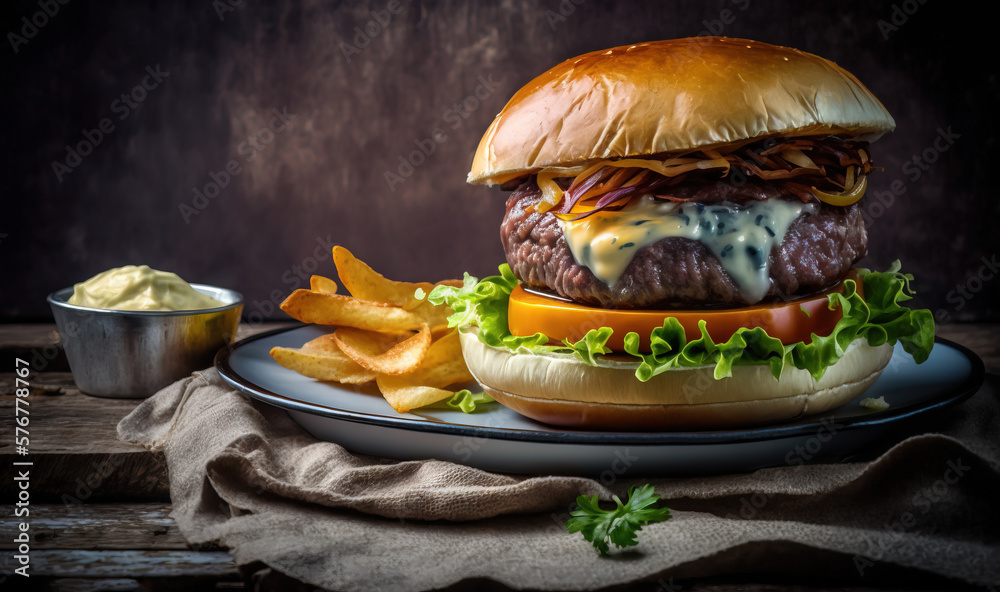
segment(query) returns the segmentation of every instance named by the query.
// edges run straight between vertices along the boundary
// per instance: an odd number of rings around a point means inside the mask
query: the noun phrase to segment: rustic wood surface
[[[140,549],[152,551],[187,551],[188,546],[169,513],[171,508],[168,503],[147,503],[41,504],[32,506],[31,521],[31,530],[33,534],[33,549],[43,550],[131,550]],[[1,549],[14,549],[15,544],[3,538],[0,542]],[[12,515],[13,506],[0,506],[0,512],[5,516]]]
[[[116,435],[117,422],[137,406],[138,400],[114,399],[96,399],[80,393],[68,372],[42,373],[31,372],[32,392],[30,396],[30,452],[35,464],[32,469],[32,495],[41,500],[75,503],[113,498],[169,500],[166,465],[162,456],[119,441]],[[14,373],[2,373],[0,377],[0,425],[5,434],[14,429]],[[12,483],[13,461],[22,459],[15,457],[13,438],[4,438],[0,445],[0,484]]]
[[[58,341],[51,325],[0,325],[0,360],[10,362],[3,370],[14,370],[13,358],[41,360],[31,374],[31,486],[31,587],[21,578],[8,578],[15,543],[10,536],[16,491],[13,462],[25,459],[17,455],[10,437],[0,440],[0,511],[0,549],[4,556],[0,569],[0,585],[3,589],[96,590],[226,589],[305,590],[305,586],[265,567],[239,570],[224,549],[190,549],[169,514],[169,481],[164,457],[118,441],[115,425],[141,401],[137,399],[101,399],[80,394],[56,350]],[[775,578],[726,576],[702,582],[676,582],[686,590],[718,592],[742,590],[780,592],[834,590],[852,591],[920,589],[924,590],[955,589],[950,582],[911,580],[876,589],[848,583],[789,581]],[[957,324],[940,326],[937,334],[973,349],[984,361],[988,373],[1000,373],[1000,324]],[[14,433],[14,373],[0,371],[0,433]],[[473,582],[451,589],[506,590],[492,582]],[[261,325],[241,331],[241,337],[282,325]],[[647,583],[632,590],[666,590],[661,583]]]

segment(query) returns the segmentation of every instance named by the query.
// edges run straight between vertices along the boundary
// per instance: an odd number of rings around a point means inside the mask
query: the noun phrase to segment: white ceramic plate
[[[279,366],[268,353],[273,346],[296,347],[332,329],[310,325],[253,336],[220,351],[215,363],[225,381],[256,399],[287,410],[294,420],[319,439],[335,442],[356,453],[398,459],[440,459],[498,472],[540,474],[580,474],[613,480],[622,475],[635,476],[730,473],[780,465],[839,461],[857,452],[900,422],[963,400],[980,388],[984,375],[984,364],[971,350],[940,338],[926,363],[917,365],[898,345],[882,377],[863,396],[833,411],[775,425],[719,431],[679,432],[606,432],[563,430],[535,422],[497,404],[486,405],[481,412],[469,414],[443,409],[426,409],[404,414],[396,413],[375,389],[315,381]],[[859,406],[861,398],[884,396],[891,408],[877,413]]]

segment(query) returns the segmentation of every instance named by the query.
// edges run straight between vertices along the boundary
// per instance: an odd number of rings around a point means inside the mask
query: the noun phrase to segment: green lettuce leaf
[[[841,359],[852,341],[862,339],[872,346],[897,343],[920,364],[928,358],[934,342],[933,314],[926,309],[913,310],[901,304],[912,298],[912,275],[900,273],[900,265],[897,260],[885,273],[859,269],[858,273],[864,285],[864,298],[858,291],[855,279],[844,280],[843,292],[828,295],[830,310],[841,309],[844,315],[828,336],[812,335],[811,341],[785,345],[761,328],[740,328],[724,343],[715,343],[707,332],[705,321],[699,323],[700,335],[688,337],[678,321],[672,317],[665,318],[663,325],[654,329],[649,336],[650,353],[640,351],[640,335],[628,332],[624,339],[625,352],[639,361],[635,376],[642,382],[673,368],[713,365],[715,379],[731,376],[733,366],[767,364],[776,379],[787,365],[806,371],[819,381],[828,368]],[[610,326],[590,331],[578,342],[553,345],[548,337],[541,333],[525,337],[513,336],[508,331],[507,310],[509,297],[518,281],[506,263],[499,267],[500,274],[479,280],[466,274],[463,287],[437,286],[426,297],[431,303],[449,305],[455,312],[449,318],[449,327],[473,325],[479,328],[478,337],[486,345],[535,354],[568,353],[591,365],[599,363],[600,356],[609,352],[606,344],[612,333]]]
[[[564,343],[573,353],[579,360],[592,366],[597,364],[599,354],[611,353],[610,349],[605,346],[607,342],[613,333],[613,330],[609,327],[603,327],[599,329],[590,329],[584,337],[575,343],[571,343],[564,339]]]
[[[457,410],[467,414],[475,413],[480,406],[495,402],[495,400],[484,392],[473,392],[467,389],[462,389],[457,392],[450,398],[427,406],[436,408]]]

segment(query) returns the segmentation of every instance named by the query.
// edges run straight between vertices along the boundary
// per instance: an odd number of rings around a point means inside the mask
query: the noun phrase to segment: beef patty
[[[508,198],[501,234],[507,261],[515,275],[528,287],[544,289],[577,302],[609,308],[648,308],[678,306],[741,306],[753,304],[731,278],[714,254],[700,242],[685,238],[666,238],[639,250],[615,285],[610,288],[574,259],[558,220],[549,213],[539,214],[531,207],[540,201],[541,193],[533,177],[519,186]],[[821,290],[843,278],[867,250],[867,236],[861,211],[857,204],[840,208],[819,202],[816,208],[802,214],[791,224],[782,242],[769,255],[771,285],[765,299],[780,299]],[[741,203],[756,199],[798,199],[773,184],[763,183],[738,185],[713,183],[671,191],[676,197],[704,199],[706,203],[722,201]]]

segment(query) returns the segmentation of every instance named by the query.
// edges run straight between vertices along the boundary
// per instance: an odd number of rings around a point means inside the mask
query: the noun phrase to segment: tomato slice
[[[799,299],[732,309],[682,310],[636,310],[606,309],[571,303],[524,290],[519,284],[510,295],[508,310],[509,331],[516,336],[528,336],[541,332],[558,342],[567,339],[571,342],[579,341],[589,330],[608,326],[615,329],[607,344],[613,351],[624,352],[624,336],[631,331],[640,335],[641,350],[649,352],[649,337],[653,329],[662,326],[665,318],[672,316],[680,322],[689,340],[700,336],[698,321],[705,319],[707,332],[716,343],[726,342],[741,327],[760,327],[786,345],[802,341],[810,343],[812,334],[828,335],[842,316],[842,310],[830,310],[828,294],[843,291],[843,283],[838,283],[836,287],[819,294]]]

